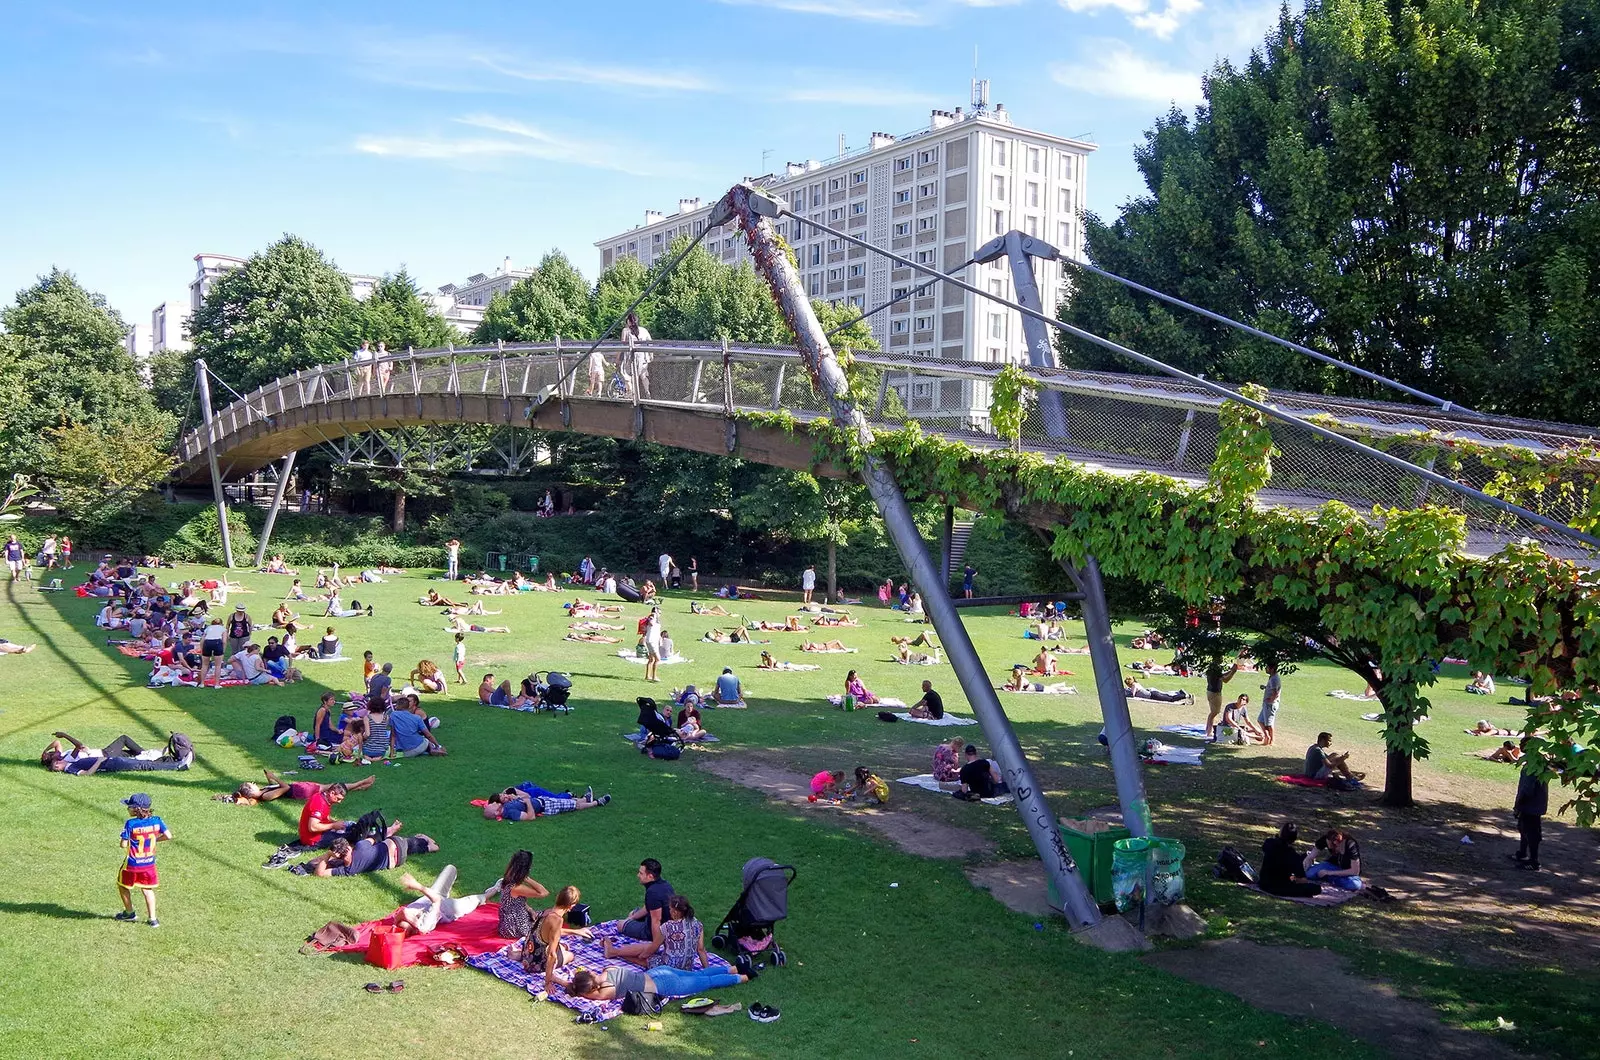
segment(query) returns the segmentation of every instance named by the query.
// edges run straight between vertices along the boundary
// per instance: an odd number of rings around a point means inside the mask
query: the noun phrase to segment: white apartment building
[[[789,163],[784,171],[755,180],[795,212],[942,271],[955,272],[985,242],[1012,229],[1043,238],[1071,257],[1082,257],[1081,211],[1085,200],[1088,156],[1096,145],[1015,126],[1003,105],[987,108],[985,88],[975,92],[974,110],[933,111],[928,127],[903,136],[873,133],[867,146],[825,162]],[[871,318],[872,334],[886,350],[925,357],[986,362],[1021,362],[1027,358],[1020,314],[948,285],[939,285]],[[871,309],[926,282],[921,274],[787,218],[776,225],[794,251],[802,279],[811,297]],[[596,243],[602,270],[624,256],[649,264],[666,254],[675,238],[701,234],[712,208],[698,199],[683,199],[671,216],[647,210],[644,225]],[[900,397],[912,411],[985,415],[988,404],[987,385],[947,381],[916,383]],[[985,266],[969,266],[963,277],[997,296],[1014,297],[1009,267],[1004,258]],[[704,244],[714,257],[730,265],[751,260],[742,235],[731,225],[710,234]],[[1064,284],[1063,266],[1056,262],[1034,263],[1045,311],[1053,314]]]

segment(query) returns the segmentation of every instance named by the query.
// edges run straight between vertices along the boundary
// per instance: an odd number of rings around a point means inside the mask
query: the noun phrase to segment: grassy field
[[[780,1023],[667,1016],[661,1033],[627,1017],[599,1030],[473,970],[408,969],[404,994],[370,996],[360,986],[376,976],[356,959],[298,956],[299,943],[324,921],[381,917],[404,899],[393,873],[329,881],[262,870],[262,860],[294,831],[295,803],[243,809],[210,800],[263,768],[293,769],[295,755],[270,743],[271,721],[286,712],[308,726],[320,691],[358,686],[360,661],[307,667],[308,681],[288,688],[147,690],[147,665],[114,653],[92,625],[93,601],[0,585],[0,637],[41,646],[31,655],[0,658],[0,773],[10,806],[5,831],[14,880],[1,900],[0,1055],[120,1053],[137,1056],[348,1056],[353,1049],[422,1047],[439,1056],[611,1056],[658,1049],[694,1055],[1218,1056],[1248,1048],[1251,1055],[1297,1057],[1328,1049],[1329,1026],[1262,1013],[1228,995],[1071,941],[1062,923],[1011,913],[966,880],[961,859],[914,858],[831,813],[780,803],[696,767],[714,758],[808,769],[865,764],[892,776],[924,771],[940,731],[826,708],[852,665],[877,693],[915,700],[919,680],[931,676],[956,712],[967,712],[949,668],[892,665],[887,637],[913,628],[878,607],[857,609],[866,626],[837,632],[859,655],[817,657],[820,673],[757,674],[757,648],[697,642],[712,620],[689,616],[686,596],[667,599],[667,628],[693,664],[664,667],[659,687],[606,646],[561,642],[566,619],[551,594],[489,599],[514,634],[470,637],[469,673],[520,677],[538,667],[573,674],[575,714],[533,716],[477,706],[471,685],[428,700],[450,757],[375,766],[377,786],[344,804],[356,813],[374,806],[441,841],[442,853],[416,860],[420,876],[454,862],[466,889],[488,885],[519,845],[534,851],[534,876],[553,889],[574,882],[600,917],[622,915],[639,901],[634,866],[653,855],[711,928],[737,894],[741,863],[758,854],[799,866],[789,920],[779,928],[792,965],[724,998],[780,1006]],[[1378,726],[1358,720],[1368,706],[1325,697],[1349,676],[1313,665],[1287,677],[1277,747],[1211,750],[1204,767],[1147,770],[1158,830],[1188,842],[1191,902],[1217,933],[1330,948],[1438,1009],[1446,1022],[1482,1029],[1501,1015],[1519,1026],[1500,1037],[1544,1055],[1595,1056],[1595,917],[1578,884],[1595,858],[1593,836],[1551,824],[1544,879],[1515,875],[1504,858],[1514,770],[1469,756],[1486,745],[1459,731],[1478,717],[1515,725],[1521,711],[1459,692],[1464,671],[1447,667],[1428,732],[1435,752],[1417,771],[1421,808],[1385,812],[1370,791],[1341,794],[1276,785],[1322,728],[1378,778],[1382,765]],[[1208,867],[1225,841],[1251,856],[1285,814],[1307,833],[1336,822],[1357,831],[1377,880],[1416,897],[1411,902],[1311,910],[1212,882]],[[1005,702],[1057,813],[1076,814],[1115,803],[1086,656],[1075,658],[1077,697],[1011,697]],[[707,714],[722,744],[672,763],[645,761],[617,736],[633,727],[635,695],[710,680],[727,664],[743,674],[752,710]],[[451,640],[437,611],[418,606],[419,576],[354,591],[377,617],[338,621],[349,655],[370,648],[402,675],[424,656],[448,664]],[[161,929],[112,922],[122,796],[146,789],[177,837],[161,849]],[[124,731],[151,745],[176,728],[194,736],[200,759],[190,772],[77,778],[45,772],[36,757],[56,728],[97,746]],[[609,808],[525,824],[486,823],[467,800],[524,779],[612,792]],[[893,805],[983,833],[999,858],[1028,858],[1032,849],[1016,814],[894,785]],[[994,675],[1028,656],[1019,621],[992,612],[969,620]],[[252,614],[264,620],[288,579],[244,574]],[[1203,720],[1203,710],[1136,701],[1136,726]],[[779,600],[743,606],[749,617],[777,619],[791,610]],[[770,634],[778,657],[798,661],[798,635]],[[1342,1056],[1378,1055],[1340,1034]],[[1152,684],[1200,691],[1200,682],[1157,678]],[[323,781],[367,773],[344,767],[314,775]]]

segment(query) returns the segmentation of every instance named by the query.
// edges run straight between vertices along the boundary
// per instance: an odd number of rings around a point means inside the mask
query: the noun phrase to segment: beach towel
[[[902,665],[941,665],[944,660],[923,654],[921,658],[906,659],[894,658],[889,661]]]
[[[859,649],[851,648],[838,649],[830,648],[826,649],[806,648],[802,647],[800,650],[808,653],[817,654],[829,654],[856,653]]]
[[[940,787],[932,774],[919,774],[913,776],[896,778],[897,782],[906,784],[947,796],[953,793]],[[1014,796],[1006,794],[972,801],[980,801],[986,804],[996,806],[1006,805],[1014,802]]]
[[[620,650],[615,653],[617,657],[629,662],[644,665],[647,661],[644,656],[625,650]],[[692,662],[692,660],[687,658],[680,653],[675,653],[670,657],[660,659],[660,665],[668,665]]]
[[[730,703],[719,702],[713,697],[706,697],[701,700],[701,706],[706,709],[748,709],[747,703],[742,700]]]
[[[785,662],[779,662],[772,668],[760,667],[756,668],[764,672],[782,672],[787,671],[791,672],[812,671],[820,670],[821,666],[814,664],[796,664]]]
[[[1205,747],[1177,747],[1162,745],[1161,749],[1150,757],[1142,759],[1147,763],[1160,764],[1179,764],[1199,766],[1203,764],[1202,757],[1205,751]]]
[[[1358,895],[1360,891],[1348,891],[1341,888],[1325,886],[1321,894],[1313,897],[1305,897],[1277,895],[1264,891],[1257,885],[1252,884],[1245,888],[1269,897],[1290,901],[1299,904],[1316,907],[1332,907],[1340,905]]]
[[[350,661],[351,657],[345,657],[341,655],[326,657],[313,654],[314,655],[299,656],[295,657],[297,662],[303,662],[324,663]]]
[[[1360,716],[1362,720],[1370,722],[1380,722],[1384,715],[1380,712],[1376,713],[1366,713]]]
[[[1346,700],[1364,702],[1376,702],[1377,696],[1368,696],[1352,693],[1348,691],[1339,689],[1326,692],[1326,696]]]
[[[719,738],[713,735],[708,735],[697,741],[684,743],[683,746],[692,748],[704,743],[713,743],[720,742]],[[641,739],[638,732],[621,734],[624,739],[637,746]]]
[[[472,912],[448,924],[441,924],[433,931],[423,935],[410,935],[405,940],[399,967],[436,962],[432,956],[441,949],[456,949],[469,956],[491,952],[506,945],[506,940],[498,936],[498,905],[486,903]],[[365,953],[374,925],[392,923],[390,916],[356,925],[356,941],[347,945],[332,947],[331,951]]]
[[[592,938],[565,935],[562,940],[572,954],[574,961],[562,970],[569,975],[581,967],[602,976],[607,967],[628,965],[619,960],[607,960],[603,955],[602,940],[608,937],[628,944],[634,940],[622,937],[619,932],[621,921],[610,921],[592,926]],[[503,945],[490,952],[483,952],[467,957],[468,965],[518,987],[533,995],[547,991],[542,972],[524,971],[520,958],[507,955],[510,947]],[[556,984],[549,984],[548,999],[579,1012],[582,1022],[599,1022],[616,1018],[621,1014],[622,999],[601,1002],[570,996]],[[725,960],[713,953],[708,953],[710,967],[719,971],[734,971]]]
[[[997,691],[1005,692],[1013,694],[1065,695],[1078,695],[1077,688],[1069,685],[1059,689],[1047,688],[1042,690],[1030,686],[1020,689],[1015,689],[1002,686],[996,686]]]
[[[1328,780],[1337,778],[1318,779],[1310,778],[1300,775],[1281,775],[1275,778],[1278,782],[1305,787],[1326,788],[1330,790],[1358,790],[1364,787],[1363,783],[1359,781],[1346,781],[1340,780],[1339,784],[1330,784]]]
[[[1159,731],[1166,732],[1196,739],[1206,739],[1205,725],[1201,724],[1170,724],[1157,727]]]
[[[870,704],[857,703],[857,709],[886,708],[905,708],[909,706],[902,700],[894,698],[881,698]],[[827,697],[828,702],[833,706],[838,707],[842,705],[843,699],[842,694],[835,694]]]
[[[947,713],[940,719],[926,718],[917,718],[908,713],[896,712],[894,716],[902,720],[922,724],[936,726],[968,726],[977,724],[975,719],[960,717]],[[881,706],[889,701],[880,701]]]

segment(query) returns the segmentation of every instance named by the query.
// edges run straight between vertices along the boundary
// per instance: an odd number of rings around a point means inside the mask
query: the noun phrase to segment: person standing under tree
[[[119,873],[118,890],[124,909],[113,917],[119,921],[134,921],[138,918],[133,908],[132,893],[136,888],[143,893],[149,926],[153,928],[160,926],[156,914],[156,888],[159,882],[156,866],[156,843],[172,839],[172,834],[161,818],[153,814],[151,796],[143,793],[136,793],[123,800],[130,812],[119,839],[125,854],[125,862]]]
[[[1278,663],[1274,660],[1266,663],[1265,669],[1269,679],[1263,686],[1263,698],[1258,720],[1263,732],[1263,745],[1270,745],[1274,742],[1275,732],[1275,721],[1279,710],[1281,694],[1281,680]]]
[[[964,568],[963,589],[964,598],[972,599],[974,595],[974,580],[978,571],[969,561]]]
[[[63,534],[60,539],[60,551],[63,569],[68,570],[72,569],[72,553],[73,549],[72,540],[69,535]]]
[[[1527,754],[1530,737],[1524,736],[1520,745],[1524,755],[1523,770],[1519,779],[1513,807],[1520,837],[1519,850],[1511,856],[1518,869],[1537,871],[1541,869],[1539,850],[1542,840],[1542,818],[1548,811],[1548,781],[1540,777],[1538,771],[1545,766],[1542,756]]]
[[[692,590],[697,593],[699,589],[698,575],[699,575],[697,558],[691,557],[689,568]]]
[[[447,580],[457,580],[459,573],[459,558],[461,543],[453,538],[446,543],[447,563]]]
[[[660,578],[660,584],[663,589],[667,587],[669,574],[674,562],[670,554],[663,552],[658,558],[658,567]]]
[[[4,547],[4,557],[13,582],[23,574],[25,552],[16,535],[11,533]]]
[[[803,602],[808,605],[812,602],[816,581],[816,573],[814,565],[808,565],[802,575],[802,584]]]

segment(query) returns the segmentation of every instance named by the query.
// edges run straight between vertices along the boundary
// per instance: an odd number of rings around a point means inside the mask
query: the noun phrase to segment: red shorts
[[[158,874],[155,865],[134,868],[124,865],[121,869],[119,875],[119,886],[126,888],[154,888],[158,886]]]

